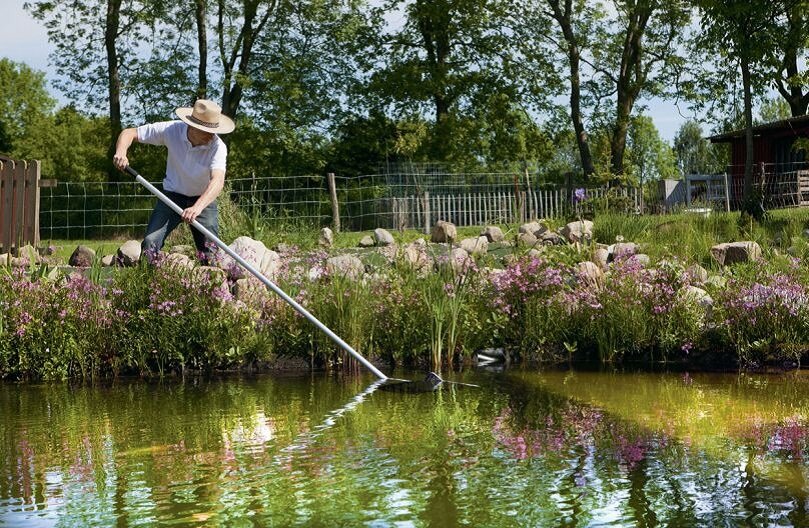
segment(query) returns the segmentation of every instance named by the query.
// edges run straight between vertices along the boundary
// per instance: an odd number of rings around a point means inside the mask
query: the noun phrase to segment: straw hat
[[[176,109],[175,112],[182,121],[195,128],[206,132],[218,134],[226,134],[232,132],[235,128],[235,124],[232,119],[222,114],[221,107],[213,101],[201,99],[196,101],[193,107],[181,107]]]

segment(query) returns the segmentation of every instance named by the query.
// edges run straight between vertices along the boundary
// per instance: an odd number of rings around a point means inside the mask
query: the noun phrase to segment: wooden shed
[[[786,206],[809,205],[809,167],[805,150],[795,148],[795,142],[800,138],[809,138],[809,116],[801,116],[753,126],[753,176],[755,184],[763,185],[765,193],[775,205]],[[708,137],[712,143],[729,143],[731,150],[730,163],[727,169],[731,200],[737,203],[741,200],[743,186],[746,152],[745,128]]]

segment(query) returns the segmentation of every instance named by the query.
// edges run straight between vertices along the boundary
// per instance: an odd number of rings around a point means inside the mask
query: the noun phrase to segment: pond
[[[468,371],[451,377],[480,387],[445,386],[432,393],[408,394],[378,390],[370,378],[320,375],[231,377],[158,382],[122,381],[95,387],[0,384],[0,526],[490,526],[752,526],[809,524],[807,470],[809,375],[801,372],[773,375],[510,370],[505,372]]]

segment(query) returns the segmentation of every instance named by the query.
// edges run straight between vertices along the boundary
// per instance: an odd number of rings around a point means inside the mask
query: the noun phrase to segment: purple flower
[[[579,203],[586,199],[586,192],[584,188],[577,188],[574,192],[574,203]]]

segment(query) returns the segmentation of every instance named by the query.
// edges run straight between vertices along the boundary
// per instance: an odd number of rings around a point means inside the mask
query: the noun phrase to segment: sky
[[[0,57],[5,57],[16,62],[22,62],[36,70],[45,72],[49,90],[62,105],[68,101],[59,98],[60,95],[50,84],[55,78],[55,71],[49,64],[48,57],[53,48],[48,41],[46,32],[43,26],[32,18],[23,8],[24,0],[0,0],[2,8],[3,28],[0,32]],[[647,107],[645,114],[651,116],[662,138],[671,144],[679,128],[687,119],[687,110],[684,106],[681,113],[673,102],[659,99],[652,99],[639,102]]]

